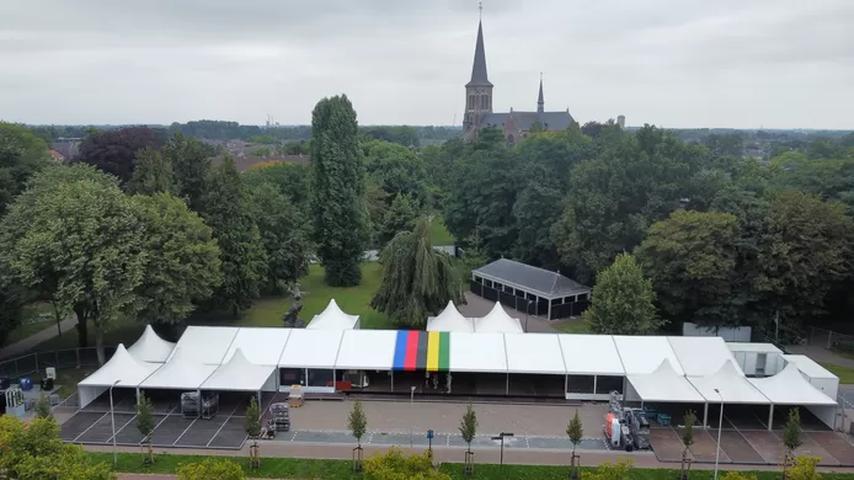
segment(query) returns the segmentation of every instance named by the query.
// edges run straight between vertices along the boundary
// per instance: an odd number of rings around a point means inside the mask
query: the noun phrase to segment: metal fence
[[[11,378],[17,378],[42,372],[48,367],[53,367],[57,369],[77,368],[94,366],[98,366],[97,351],[95,347],[65,349],[48,352],[36,352],[6,360],[0,361],[0,377]],[[105,347],[105,357],[109,358],[115,350],[114,346]]]
[[[808,337],[806,340],[808,344],[822,347],[829,350],[835,350],[847,353],[854,354],[854,335],[844,334],[830,330],[817,327],[811,327]]]

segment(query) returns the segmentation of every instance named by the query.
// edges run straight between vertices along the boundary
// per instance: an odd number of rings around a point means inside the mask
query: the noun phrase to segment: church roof
[[[485,56],[482,28],[482,23],[479,21],[474,59],[471,78],[470,82],[465,87],[478,86],[493,86],[488,80]]]
[[[513,111],[505,113],[488,113],[483,116],[480,123],[481,127],[497,127],[502,128],[509,123],[514,129],[523,130],[530,130],[535,122],[539,122],[545,130],[555,131],[567,129],[574,121],[571,115],[566,111],[552,112],[527,112]]]

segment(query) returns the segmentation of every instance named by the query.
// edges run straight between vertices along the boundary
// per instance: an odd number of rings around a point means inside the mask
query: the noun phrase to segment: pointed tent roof
[[[473,64],[471,80],[466,85],[466,87],[477,86],[493,86],[488,79],[485,57],[483,36],[482,29],[482,22],[479,21],[475,52]]]
[[[484,317],[474,319],[474,328],[476,333],[524,333],[519,319],[511,317],[504,309],[499,302],[496,302],[491,311]]]
[[[201,363],[196,351],[177,345],[168,361],[155,372],[141,383],[139,387],[146,388],[177,389],[198,389],[218,367],[220,363],[212,364]],[[222,350],[228,346],[211,347],[212,353],[221,356]]]
[[[643,401],[701,403],[705,403],[705,399],[686,378],[675,370],[669,360],[665,358],[655,370],[646,374],[633,374],[627,375],[627,379]]]
[[[111,386],[114,382],[119,381],[115,386],[122,387],[130,387],[135,388],[153,373],[161,367],[161,364],[144,362],[136,359],[130,354],[123,344],[119,344],[115,352],[112,356],[103,366],[80,382],[78,386]]]
[[[785,368],[773,376],[761,378],[748,378],[749,382],[774,404],[797,405],[837,405],[835,401],[817,389],[805,379],[795,363],[788,363]]]
[[[447,305],[437,316],[428,318],[426,331],[464,332],[474,332],[474,323],[472,319],[464,317],[456,308],[452,301],[449,301]]]
[[[150,324],[146,326],[140,338],[127,350],[132,356],[140,361],[156,363],[161,363],[165,362],[175,347],[175,343],[164,340],[156,334]]]
[[[703,376],[689,376],[688,380],[708,402],[719,402],[722,398],[726,403],[741,404],[769,404],[770,400],[757,390],[743,374],[733,360],[726,360],[715,373]],[[720,396],[714,390],[720,390]]]
[[[305,328],[310,329],[337,330],[347,330],[354,329],[359,319],[359,315],[352,315],[344,313],[333,298],[331,299],[326,308],[319,314],[314,316]]]
[[[202,389],[218,390],[259,391],[271,377],[276,369],[276,365],[258,365],[251,363],[239,347],[234,352],[229,361],[221,366],[201,385]]]

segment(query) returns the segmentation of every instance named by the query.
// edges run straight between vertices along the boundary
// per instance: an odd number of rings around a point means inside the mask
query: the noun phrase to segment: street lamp
[[[117,464],[117,455],[115,421],[114,414],[113,393],[113,389],[117,384],[121,382],[121,379],[116,379],[109,388],[110,413],[111,417],[112,440],[113,452],[113,460],[114,468]]]
[[[718,430],[717,439],[716,455],[715,459],[714,476],[714,480],[718,480],[718,471],[720,452],[721,433],[722,429],[724,403],[722,395],[718,388],[715,388],[714,390],[720,398],[719,426]]]
[[[416,416],[413,415],[414,395],[416,388],[414,385],[410,387],[411,394],[410,397],[410,419],[411,417],[410,424],[410,448],[414,447],[413,446],[413,426],[412,422]]]
[[[503,466],[503,457],[504,441],[505,437],[513,437],[515,433],[509,432],[502,432],[497,436],[492,437],[492,440],[496,440],[500,441],[500,466]]]

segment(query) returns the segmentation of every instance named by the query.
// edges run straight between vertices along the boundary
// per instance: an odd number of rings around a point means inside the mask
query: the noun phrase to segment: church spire
[[[544,102],[543,87],[542,72],[540,72],[539,93],[538,95],[537,110],[538,113],[543,113],[544,111]]]
[[[488,79],[485,57],[483,36],[482,29],[482,23],[479,19],[478,29],[474,59],[471,78],[470,82],[465,86],[492,86]]]

